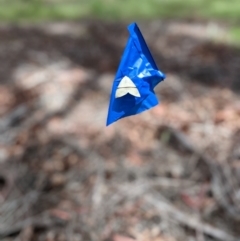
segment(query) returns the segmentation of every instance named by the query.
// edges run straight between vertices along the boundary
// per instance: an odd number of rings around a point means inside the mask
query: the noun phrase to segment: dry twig
[[[155,197],[149,195],[144,198],[146,202],[150,204],[156,208],[159,211],[160,215],[166,215],[171,217],[175,220],[182,224],[187,226],[197,231],[202,232],[205,234],[222,241],[239,241],[240,237],[238,238],[233,237],[233,236],[225,231],[212,226],[208,224],[202,222],[197,218],[192,215],[185,213],[184,212],[179,210],[174,206],[167,202],[159,195]]]

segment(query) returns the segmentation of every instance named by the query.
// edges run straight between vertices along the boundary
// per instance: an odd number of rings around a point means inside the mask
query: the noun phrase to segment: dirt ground
[[[240,48],[226,45],[226,26],[216,23],[184,21],[155,21],[138,23],[160,69],[167,75],[167,79],[156,87],[156,93],[161,102],[158,106],[139,115],[123,119],[108,127],[105,126],[110,92],[115,73],[128,36],[125,23],[119,23],[84,20],[80,22],[49,23],[34,25],[1,25],[0,30],[0,232],[0,240],[9,241],[147,241],[240,241],[240,80]]]

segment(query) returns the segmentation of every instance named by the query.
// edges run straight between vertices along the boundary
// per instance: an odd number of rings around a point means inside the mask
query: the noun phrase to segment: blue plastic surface
[[[154,91],[154,88],[157,84],[165,79],[165,75],[158,68],[153,58],[141,33],[136,23],[133,23],[128,26],[128,28],[130,35],[128,40],[117,72],[113,83],[109,106],[108,113],[107,122],[106,124],[107,126],[120,119],[130,116],[138,114],[151,108],[158,104],[158,100],[156,95]],[[129,77],[136,86],[140,94],[140,97],[136,97],[132,95],[127,94],[119,98],[115,98],[116,91],[120,82],[124,76]]]

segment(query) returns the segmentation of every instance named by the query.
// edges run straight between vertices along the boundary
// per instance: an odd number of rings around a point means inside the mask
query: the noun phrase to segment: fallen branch
[[[173,218],[174,220],[195,230],[199,232],[203,232],[205,234],[222,241],[239,241],[240,237],[236,238],[229,234],[225,231],[221,229],[214,227],[211,225],[204,223],[196,217],[192,215],[183,212],[178,209],[174,206],[163,200],[163,199],[159,194],[158,197],[155,197],[148,195],[144,197],[145,201],[149,204],[153,206],[159,211],[160,215],[166,215]]]
[[[226,196],[225,192],[223,189],[221,180],[222,176],[227,180],[231,180],[231,174],[226,178],[224,174],[229,167],[225,165],[224,167],[216,161],[211,159],[206,155],[200,151],[197,147],[193,145],[191,141],[185,134],[178,130],[169,126],[161,126],[159,129],[158,136],[160,139],[161,134],[165,132],[169,134],[168,142],[170,142],[176,149],[180,149],[183,151],[193,154],[198,157],[198,161],[203,169],[202,173],[211,180],[211,184],[214,197],[223,208],[236,220],[240,220],[240,216],[239,209],[237,205],[230,202]]]
[[[8,228],[0,228],[0,239],[2,239],[6,237],[20,233],[20,232],[28,227],[33,227],[34,229],[45,228],[49,228],[53,226],[63,224],[63,221],[58,219],[59,220],[48,218],[50,217],[44,217],[38,216],[40,217],[32,217],[27,219],[23,221],[20,221],[13,225]]]
[[[199,157],[199,161],[202,162],[208,166],[206,167],[211,167],[216,165],[216,162],[212,161],[210,158],[205,155],[195,146],[194,146],[192,142],[185,134],[178,130],[169,126],[161,126],[158,131],[158,135],[157,133],[158,138],[161,138],[161,136],[164,132],[168,132],[169,137],[168,138],[168,142],[172,144],[175,147],[173,148],[179,149],[188,153],[194,154]]]

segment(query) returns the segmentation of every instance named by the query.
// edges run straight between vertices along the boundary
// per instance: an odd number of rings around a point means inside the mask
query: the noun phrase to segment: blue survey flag
[[[158,100],[153,88],[157,85],[157,84],[165,79],[165,75],[158,68],[138,27],[136,23],[133,23],[128,26],[128,30],[130,34],[117,72],[113,83],[109,106],[106,126],[122,118],[138,114],[151,108],[158,104]]]

